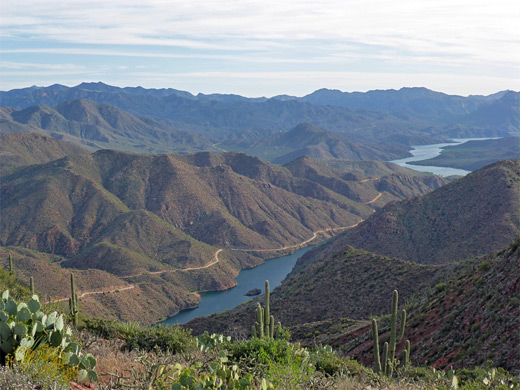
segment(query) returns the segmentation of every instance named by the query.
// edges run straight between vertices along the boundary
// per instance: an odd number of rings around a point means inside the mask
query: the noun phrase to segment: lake
[[[453,139],[453,142],[437,144],[412,146],[413,149],[409,152],[414,156],[392,161],[389,162],[395,163],[401,166],[423,172],[429,172],[441,176],[448,176],[455,175],[464,176],[471,172],[466,170],[448,167],[428,166],[413,165],[407,163],[414,161],[418,161],[432,158],[439,155],[444,147],[449,146],[454,146],[462,144],[469,141],[495,139],[496,137],[490,138],[467,138]]]
[[[257,288],[264,292],[264,282],[269,279],[271,291],[275,289],[290,272],[299,257],[315,246],[310,246],[299,250],[290,255],[266,260],[264,264],[251,269],[242,270],[236,279],[238,285],[233,288],[223,291],[201,293],[201,302],[197,308],[184,310],[177,315],[162,322],[163,325],[180,324],[185,323],[197,317],[204,316],[228,310],[253,298],[244,295],[249,290]],[[493,138],[466,138],[462,139],[455,139],[450,143],[414,146],[410,153],[414,156],[390,162],[422,172],[430,172],[442,176],[458,175],[463,176],[471,172],[466,170],[444,167],[411,165],[406,163],[413,161],[417,161],[432,158],[440,154],[443,147],[456,145],[475,140],[484,140]]]
[[[235,279],[239,285],[235,287],[224,291],[208,292],[201,293],[201,301],[198,308],[184,310],[174,317],[169,318],[162,322],[163,325],[181,324],[189,321],[197,317],[204,316],[234,308],[236,306],[253,298],[245,295],[251,289],[257,288],[264,292],[264,288],[265,280],[269,280],[271,292],[275,288],[280,285],[282,281],[293,268],[298,258],[314,247],[317,245],[313,245],[300,249],[289,255],[271,259],[265,261],[265,263],[254,268],[242,270]]]

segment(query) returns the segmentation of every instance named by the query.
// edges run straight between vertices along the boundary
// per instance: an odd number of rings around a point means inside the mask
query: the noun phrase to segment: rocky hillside
[[[344,233],[312,253],[307,254],[308,259],[313,256],[322,257],[341,250],[348,245],[392,257],[397,257],[423,264],[438,264],[462,260],[470,256],[484,254],[504,247],[513,239],[520,229],[520,160],[506,160],[489,165],[458,180],[421,197],[387,205],[359,226]]]
[[[0,108],[0,121],[2,133],[21,132],[35,132],[58,138],[62,138],[69,142],[95,149],[107,148],[145,153],[185,153],[211,149],[212,143],[202,136],[178,130],[174,127],[165,125],[153,119],[145,117],[137,117],[121,109],[109,105],[98,103],[84,99],[77,99],[63,102],[54,107],[43,105],[32,106],[18,111],[10,108]]]
[[[102,150],[92,154],[77,154],[43,164],[21,167],[4,176],[1,187],[1,245],[10,248],[23,248],[64,257],[61,266],[73,269],[98,269],[117,276],[122,284],[163,286],[174,305],[164,305],[159,311],[165,316],[174,314],[178,309],[192,307],[199,298],[188,291],[220,290],[234,286],[234,277],[240,269],[257,265],[263,261],[253,253],[226,249],[273,249],[273,252],[262,252],[262,257],[277,256],[280,248],[296,246],[356,224],[373,213],[374,208],[382,207],[378,198],[400,199],[391,192],[378,193],[372,180],[358,179],[349,181],[353,190],[351,194],[335,190],[310,179],[294,176],[289,169],[267,163],[257,158],[238,153],[213,154],[206,152],[188,156],[158,155],[139,155],[107,150]],[[131,304],[113,311],[124,318],[137,318]],[[424,190],[421,182],[416,183],[417,194]],[[151,291],[143,295],[150,297],[156,293]],[[159,318],[150,316],[150,323]]]
[[[373,161],[366,161],[352,162],[344,165],[343,169],[336,169],[328,166],[327,162],[319,161],[305,156],[294,160],[284,166],[296,177],[302,178],[316,182],[325,187],[351,198],[356,196],[355,194],[366,194],[364,198],[358,201],[369,202],[372,207],[378,208],[393,200],[407,198],[425,194],[447,183],[446,179],[434,175],[426,174],[400,167],[396,164]],[[378,194],[382,194],[374,201]]]
[[[89,152],[85,149],[67,142],[34,133],[13,133],[9,134],[0,135],[0,173],[5,174],[7,168],[11,168],[29,165],[45,163],[57,159],[75,154],[84,154]]]
[[[420,299],[415,299],[409,307],[409,319],[404,338],[410,339],[412,344],[412,361],[416,364],[431,364],[437,368],[457,368],[490,365],[502,367],[518,375],[520,371],[520,352],[518,348],[520,305],[520,242],[518,238],[513,244],[498,253],[469,260],[458,267],[451,277],[438,284]],[[369,332],[370,324],[358,330],[359,337],[346,336],[336,339],[335,344],[343,342],[346,353],[359,359],[368,364],[372,362],[372,344]],[[388,329],[382,333],[387,334]]]
[[[394,151],[388,144],[383,148],[373,145],[362,144],[350,141],[343,135],[320,128],[306,123],[303,123],[286,132],[279,133],[273,136],[257,140],[249,140],[229,141],[218,145],[222,148],[228,150],[235,150],[259,157],[278,164],[284,164],[302,156],[306,156],[320,160],[344,159],[353,161],[364,160],[391,160],[406,154],[407,148],[394,146]]]
[[[388,310],[388,302],[380,297],[391,296],[393,289],[399,289],[402,299],[406,300],[438,283],[443,279],[450,268],[449,266],[437,267],[414,264],[396,258],[392,259],[349,247],[347,247],[327,259],[307,265],[304,269],[292,272],[279,287],[272,292],[270,310],[277,320],[290,327],[308,323],[338,320],[344,318],[362,320],[374,315],[384,315]],[[226,333],[241,331],[247,333],[255,321],[254,312],[257,298],[226,312],[192,320],[186,326],[192,328],[196,334],[208,329]]]
[[[413,365],[431,364],[436,368],[456,368],[480,366],[498,366],[518,374],[520,365],[520,352],[515,346],[518,340],[520,307],[520,242],[518,238],[513,244],[498,253],[471,259],[458,264],[439,266],[425,266],[388,258],[349,248],[324,261],[315,263],[292,275],[271,294],[271,313],[291,330],[294,340],[309,346],[329,344],[369,366],[373,363],[373,346],[369,318],[379,317],[380,340],[384,341],[389,335],[389,313],[392,289],[399,290],[400,306],[407,308],[408,314],[405,338],[411,340]],[[261,297],[245,303],[231,311],[193,320],[186,325],[197,334],[209,329],[227,334],[244,335],[254,321],[254,309],[257,301],[263,302]],[[398,354],[404,346],[404,341],[398,346]]]

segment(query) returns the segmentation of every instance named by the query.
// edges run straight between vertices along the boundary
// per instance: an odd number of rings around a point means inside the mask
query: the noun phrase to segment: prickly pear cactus
[[[28,303],[23,302],[19,303],[9,296],[9,291],[7,290],[2,293],[2,298],[0,302],[0,333],[1,337],[0,350],[1,363],[5,365],[5,358],[9,355],[13,355],[16,361],[22,361],[26,353],[29,348],[34,348],[52,336],[54,332],[55,324],[40,311],[41,306],[37,295],[33,295],[31,299]],[[55,317],[54,323],[58,318],[57,313],[53,313]],[[63,329],[63,320],[61,317],[61,326]]]
[[[29,349],[35,350],[41,345],[45,344],[58,349],[66,364],[79,367],[79,380],[83,382],[88,381],[97,381],[97,375],[94,370],[96,359],[90,354],[82,355],[80,345],[69,340],[72,333],[71,329],[65,325],[63,316],[54,311],[48,315],[42,312],[38,296],[34,295],[27,303],[23,302],[17,303],[9,294],[8,289],[2,293],[0,304],[0,363],[5,365],[6,357],[11,356],[18,362],[23,361]]]

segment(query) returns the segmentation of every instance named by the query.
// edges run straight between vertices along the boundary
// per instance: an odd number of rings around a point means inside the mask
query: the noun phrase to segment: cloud
[[[334,87],[333,81],[347,79],[360,86],[354,75],[367,74],[360,78],[372,88],[379,88],[371,80],[377,80],[382,88],[398,80],[405,85],[430,85],[436,88],[446,85],[446,91],[454,91],[449,85],[458,85],[462,93],[480,86],[486,91],[494,81],[498,90],[508,78],[512,88],[519,84],[520,46],[517,24],[520,17],[520,7],[515,0],[473,0],[470,4],[465,0],[369,0],[326,0],[319,2],[312,0],[199,0],[190,2],[177,0],[70,0],[62,2],[43,0],[26,0],[22,7],[18,1],[5,0],[0,15],[2,45],[1,82],[3,86],[30,80],[33,74],[35,81],[54,80],[62,69],[62,76],[75,81],[84,70],[84,77],[106,74],[106,81],[117,80],[131,84],[136,70],[154,65],[158,75],[140,73],[145,82],[158,83],[161,75],[173,75],[176,83],[185,83],[181,76],[202,90],[207,87],[197,81],[198,76],[216,92],[219,86],[227,87],[217,78],[225,77],[228,82],[248,81],[249,85],[262,88],[248,71],[257,70],[256,76],[279,82],[279,94],[289,81],[305,84],[308,74],[312,83],[323,82],[323,86]],[[443,76],[452,83],[440,82]],[[466,82],[464,88],[456,79]],[[294,86],[294,90],[301,90],[302,86]],[[162,83],[172,81],[163,77]]]
[[[222,1],[202,0],[191,2],[174,0],[170,1],[94,1],[73,0],[60,3],[36,0],[27,0],[21,8],[18,2],[8,1],[4,8],[3,27],[11,34],[58,41],[91,44],[151,45],[220,50],[268,50],[274,47],[287,47],[319,41],[332,42],[347,41],[418,53],[425,53],[469,55],[484,51],[497,58],[519,60],[518,50],[511,52],[510,47],[519,42],[516,26],[520,10],[515,1],[499,0],[493,2],[476,0],[469,4],[462,0],[443,1],[435,0],[402,0],[391,2],[384,0],[373,0],[369,2],[328,0],[320,2],[313,1],[243,0]],[[29,16],[25,15],[27,9],[31,10]]]
[[[31,63],[25,63],[4,61],[0,61],[0,68],[5,69],[30,70],[31,72],[35,69],[54,70],[65,71],[84,71],[86,67],[73,64],[53,64]]]

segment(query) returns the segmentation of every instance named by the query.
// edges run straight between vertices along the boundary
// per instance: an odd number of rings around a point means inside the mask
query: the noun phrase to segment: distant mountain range
[[[233,277],[239,269],[260,264],[262,253],[233,251],[217,249],[276,249],[309,241],[323,231],[321,237],[365,219],[387,202],[428,192],[446,183],[444,179],[428,175],[408,174],[412,171],[387,163],[366,163],[373,173],[383,173],[381,177],[367,177],[357,172],[351,174],[331,168],[307,157],[292,162],[284,168],[241,153],[216,154],[205,152],[189,155],[151,155],[102,150],[89,154],[72,146],[58,150],[64,143],[43,136],[17,133],[2,136],[1,158],[6,155],[0,192],[2,199],[0,206],[0,242],[5,249],[21,256],[27,248],[36,253],[58,255],[61,266],[76,269],[95,269],[117,276],[123,286],[143,284],[145,280],[154,280],[155,287],[148,293],[155,296],[158,286],[163,286],[173,298],[158,311],[164,316],[196,304],[189,290],[217,290],[234,286]],[[130,320],[135,310],[126,311],[117,303],[114,313]],[[280,252],[264,253],[264,257],[275,256]],[[19,159],[10,159],[15,153]]]
[[[394,160],[406,152],[402,147],[380,146],[368,146],[348,141],[346,136],[340,133],[331,132],[309,124],[301,124],[290,130],[267,138],[255,140],[246,140],[225,142],[217,145],[227,150],[236,150],[260,157],[277,164],[283,164],[293,160],[298,157],[305,156],[320,160],[328,160],[341,159],[354,161],[363,160]]]
[[[39,105],[17,111],[9,108],[0,108],[0,123],[1,133],[22,132],[37,132],[80,145],[91,149],[112,148],[120,150],[134,151],[142,153],[151,152],[157,153],[172,152],[184,153],[196,151],[212,149],[212,143],[207,139],[199,135],[175,129],[150,118],[138,118],[123,110],[110,106],[83,99],[65,101],[54,107]]]
[[[430,143],[450,137],[475,136],[503,136],[513,132],[519,132],[518,115],[519,92],[506,91],[488,96],[476,96],[464,97],[447,95],[422,88],[404,88],[400,90],[372,91],[365,93],[346,93],[330,90],[321,90],[301,98],[283,96],[269,99],[250,99],[234,95],[192,95],[186,92],[169,89],[119,88],[100,83],[84,83],[74,87],[56,85],[48,87],[36,87],[0,92],[1,106],[21,110],[37,105],[56,106],[70,100],[85,99],[117,107],[139,117],[149,117],[180,130],[193,132],[203,135],[216,142],[232,139],[250,139],[270,137],[281,131],[287,131],[302,123],[308,123],[332,131],[342,133],[352,142],[360,142],[368,145],[392,143],[407,146],[414,144]]]

